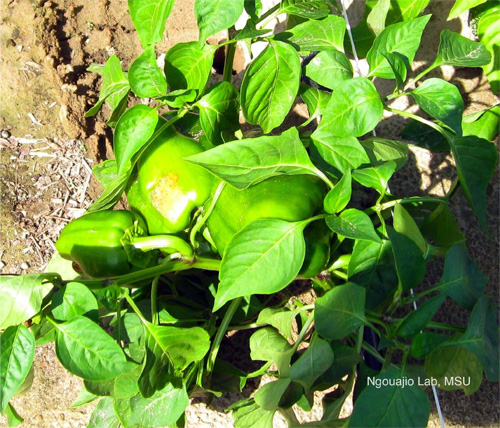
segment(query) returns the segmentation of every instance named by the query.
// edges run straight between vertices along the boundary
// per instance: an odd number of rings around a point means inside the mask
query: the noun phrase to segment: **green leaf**
[[[35,353],[35,340],[31,332],[23,325],[9,327],[2,332],[0,336],[0,413],[5,414],[10,400],[16,393],[26,378],[31,368]]]
[[[315,380],[321,376],[334,362],[334,354],[330,345],[327,341],[323,340],[316,336],[315,336],[307,349],[299,359],[293,363],[290,369],[290,378],[303,386],[305,391],[308,391],[312,386]]]
[[[323,160],[344,174],[349,170],[358,168],[361,164],[369,162],[368,155],[356,137],[338,137],[333,134],[337,131],[334,121],[319,127],[310,135],[314,146]]]
[[[11,427],[15,427],[24,422],[24,420],[17,412],[11,404],[8,404],[5,414],[7,418],[8,426]]]
[[[377,36],[382,32],[385,27],[385,23],[386,19],[390,6],[390,0],[379,0],[370,12],[367,18],[367,25],[373,33]]]
[[[481,14],[478,22],[477,23],[477,32],[480,42],[484,44],[487,50],[491,55],[492,59],[489,63],[482,66],[483,70],[487,77],[493,93],[498,94],[500,87],[500,70],[498,66],[500,59],[500,11],[498,8],[490,6],[492,8],[487,12]]]
[[[114,409],[113,404],[113,399],[109,397],[106,397],[101,399],[92,413],[87,428],[119,428],[120,424],[120,421]]]
[[[325,294],[324,296],[317,299],[315,307],[315,326],[317,331],[322,337],[335,340],[343,338],[354,331],[358,328],[367,323],[364,315],[366,290],[362,287],[349,281],[349,283],[343,285],[337,286]]]
[[[142,45],[145,50],[152,45],[162,41],[166,21],[172,10],[174,4],[174,0],[128,0],[129,12],[140,39]]]
[[[250,338],[249,344],[250,348],[250,356],[252,360],[267,361],[273,361],[276,365],[281,375],[283,376],[287,374],[291,358],[294,352],[291,346],[286,339],[282,336],[273,327],[266,327],[256,331]]]
[[[374,382],[388,382],[382,387],[377,387],[377,384],[369,384],[363,391],[358,398],[349,423],[349,427],[423,427],[427,426],[430,413],[429,401],[426,394],[416,385],[406,385],[402,387],[404,380],[401,371],[394,368],[392,368],[374,377]]]
[[[391,67],[382,53],[398,53],[408,59],[408,63],[412,63],[419,46],[423,32],[431,16],[432,15],[426,15],[421,17],[412,19],[405,22],[393,24],[385,28],[376,38],[372,46],[367,55],[367,59],[370,66],[370,76],[375,76],[387,79],[393,79],[395,76]]]
[[[383,104],[380,95],[372,82],[366,78],[358,77],[344,82],[337,87],[328,105],[327,109],[317,130],[313,135],[322,132],[329,132],[333,135],[340,137],[359,137],[371,131],[376,127],[383,115]]]
[[[450,11],[448,18],[448,20],[452,20],[452,19],[456,18],[463,13],[472,8],[486,2],[486,0],[456,0],[455,3]]]
[[[446,151],[450,151],[450,147],[445,137],[436,130],[418,121],[412,120],[403,130],[400,135],[404,139],[419,147],[435,152]]]
[[[165,59],[165,74],[168,85],[172,91],[186,89],[191,89],[196,90],[201,95],[208,81],[210,75],[213,62],[213,56],[217,47],[206,45],[200,48],[197,42],[188,42],[186,43],[179,43],[172,47],[167,53]]]
[[[176,90],[168,93],[158,99],[162,101],[172,108],[181,108],[186,104],[192,102],[197,98],[197,94],[195,90],[191,89],[179,89],[181,90]]]
[[[472,115],[468,115],[463,117],[462,127],[464,136],[474,136],[491,141],[498,135],[500,124],[500,105],[495,106]]]
[[[243,189],[267,179],[281,174],[296,175],[307,174],[314,175],[316,170],[309,157],[300,139],[296,128],[291,128],[279,136],[265,136],[234,141],[186,158],[190,162],[196,163],[230,184],[238,188]]]
[[[375,231],[373,224],[368,215],[361,211],[356,209],[347,209],[338,216],[330,216],[326,217],[326,223],[331,230],[344,237],[352,239],[367,240],[379,243],[382,241]]]
[[[394,77],[396,81],[396,87],[400,89],[403,88],[407,75],[408,69],[410,69],[410,65],[407,58],[397,52],[381,52],[381,55],[385,57],[394,74]]]
[[[263,8],[262,1],[260,0],[244,0],[244,6],[245,10],[248,14],[252,20],[256,20],[257,18],[261,16]]]
[[[409,290],[420,284],[423,280],[426,270],[426,263],[420,250],[413,240],[406,236],[396,231],[389,226],[387,226],[387,232],[392,244],[393,251],[400,284],[404,291]]]
[[[92,321],[85,317],[77,316],[68,321],[55,326],[57,330],[56,351],[59,361],[68,371],[84,379],[92,381],[102,381],[111,379],[124,372],[129,371],[130,367],[121,348],[105,331]]]
[[[305,257],[305,244],[303,234],[305,222],[288,222],[277,219],[260,219],[251,223],[235,235],[227,246],[223,256],[219,275],[220,282],[215,299],[214,311],[220,308],[227,302],[237,297],[247,296],[253,294],[270,294],[280,291],[295,279],[299,272]]]
[[[189,403],[189,398],[185,388],[175,388],[172,384],[168,384],[166,387],[159,391],[149,398],[142,397],[140,393],[132,397],[117,399],[114,402],[114,407],[124,428],[147,427],[149,428],[170,426],[174,425],[183,414]]]
[[[344,37],[346,30],[346,25],[343,18],[334,15],[330,15],[321,20],[309,20],[298,25],[282,33],[277,34],[275,37],[276,40],[284,41],[292,45],[302,54],[310,52],[332,50],[343,51]]]
[[[0,294],[2,298],[0,300],[0,329],[4,329],[10,326],[21,324],[35,315],[40,311],[43,298],[50,292],[53,287],[52,283],[61,281],[60,275],[53,273],[47,273],[43,274],[31,274],[19,276],[0,276]]]
[[[291,382],[291,378],[283,378],[266,384],[260,388],[257,392],[255,396],[255,403],[265,410],[270,411],[277,410],[281,399],[286,390]]]
[[[282,0],[280,7],[280,13],[285,13],[302,17],[302,18],[317,19],[323,18],[330,14],[329,2],[324,0]]]
[[[478,67],[488,64],[491,60],[491,55],[483,44],[472,41],[450,30],[446,29],[440,33],[440,42],[436,59],[432,66],[434,67],[446,65],[461,67]]]
[[[353,71],[351,63],[345,54],[336,50],[329,50],[318,53],[305,67],[305,75],[319,84],[330,89],[335,89],[345,81],[353,78]],[[336,93],[332,94],[335,98]]]
[[[461,245],[455,245],[451,247],[446,256],[444,270],[441,280],[437,287],[443,290],[454,300],[467,309],[472,310],[476,303],[483,294],[489,278],[483,273],[469,256],[466,249]]]
[[[52,313],[55,319],[61,321],[65,321],[69,320],[75,316],[86,316],[95,321],[97,321],[98,315],[98,306],[97,301],[91,291],[83,284],[76,282],[69,282],[66,286],[55,293],[52,299],[51,306]]]
[[[377,166],[390,161],[394,161],[396,164],[396,170],[401,169],[406,163],[408,159],[408,144],[404,142],[385,139],[378,137],[370,137],[361,141],[362,145],[368,154],[369,160],[372,166]]]
[[[245,119],[251,124],[260,125],[266,134],[281,124],[293,105],[299,88],[301,70],[299,55],[293,47],[285,43],[277,41],[271,41],[265,49],[250,65],[246,71],[241,87],[241,104]]]
[[[119,106],[123,99],[126,99],[130,88],[128,80],[121,68],[120,60],[114,55],[108,59],[102,71],[102,84],[98,101],[90,110],[86,112],[85,117],[90,117],[96,115],[105,101],[107,101],[112,111],[115,111]]]
[[[385,194],[388,186],[388,182],[396,170],[397,164],[393,161],[388,161],[388,162],[372,167],[358,169],[353,172],[353,178],[363,186],[373,188],[382,195]]]
[[[411,342],[410,353],[413,357],[421,359],[425,358],[428,355],[448,340],[451,336],[430,332],[423,332],[416,335]]]
[[[391,8],[387,18],[386,25],[401,21],[407,21],[414,18],[418,17],[429,4],[430,0],[391,0]]]
[[[326,212],[331,214],[335,214],[343,210],[349,202],[351,198],[352,188],[351,172],[348,169],[347,171],[335,186],[326,196],[324,200],[324,207]]]
[[[444,345],[461,347],[467,349],[476,356],[483,367],[487,378],[492,382],[497,382],[499,379],[499,368],[500,366],[498,348],[499,350],[499,332],[497,322],[497,309],[492,300],[492,297],[483,295],[477,302],[472,311],[465,333],[457,339],[448,341]]]
[[[425,361],[425,370],[428,376],[436,380],[440,389],[448,391],[462,389],[467,396],[472,394],[478,390],[481,385],[483,377],[483,368],[474,354],[463,348],[446,347],[437,349],[428,356]],[[459,378],[460,383],[454,383]]]
[[[144,146],[154,133],[157,124],[159,119],[157,110],[142,104],[137,104],[128,110],[120,117],[114,135],[114,152],[116,157],[118,174],[122,174],[125,170],[125,168],[129,168],[129,164],[133,156]]]
[[[234,428],[273,428],[273,423],[274,411],[265,410],[258,405],[259,404],[252,403],[240,407],[233,411],[232,415],[234,420]]]
[[[77,408],[92,402],[99,398],[100,397],[92,393],[86,389],[85,384],[83,384],[81,389],[77,397],[72,403],[70,407],[71,408]]]
[[[356,366],[361,360],[360,354],[352,347],[346,346],[339,342],[333,342],[332,346],[334,355],[334,362],[321,376],[321,381],[331,386],[340,383],[345,376],[352,374]]]
[[[465,237],[461,231],[453,215],[447,206],[440,203],[437,208],[430,214],[425,219],[421,227],[421,231],[426,238],[432,240],[433,243],[438,246],[448,248],[455,244],[465,242]]]
[[[420,332],[432,318],[445,300],[447,294],[440,294],[427,300],[414,311],[409,313],[401,322],[397,328],[396,333],[400,336],[405,338],[414,336]]]
[[[293,323],[298,314],[302,312],[299,310],[292,310],[285,308],[268,308],[263,309],[259,314],[257,321],[256,321],[258,325],[266,324],[270,325],[278,330],[286,339],[291,340],[293,339],[292,331]]]
[[[448,139],[456,164],[459,180],[463,191],[467,199],[471,205],[481,225],[486,232],[487,229],[486,196],[487,186],[493,175],[496,164],[498,155],[495,145],[486,140],[472,136],[462,138],[451,136]]]
[[[199,38],[200,44],[205,43],[206,39],[210,36],[227,29],[234,25],[242,13],[244,6],[244,0],[234,0],[230,1],[220,0],[196,0],[194,6],[194,13],[197,20],[199,31]]]
[[[366,289],[366,308],[372,310],[385,301],[398,287],[398,278],[390,240],[382,240],[382,244],[371,241],[356,240],[348,269],[348,279],[362,286]]]
[[[161,69],[157,66],[154,48],[147,49],[138,57],[134,61],[130,67],[128,74],[131,89],[138,97],[145,98],[152,98],[167,94],[167,83]]]
[[[464,105],[462,97],[457,87],[450,83],[438,78],[432,78],[426,80],[413,91],[412,95],[419,106],[432,117],[441,121],[452,129],[460,136],[462,135],[462,117],[464,110]]]
[[[209,140],[212,144],[217,145],[224,143],[222,133],[226,131],[236,131],[240,128],[239,123],[239,95],[237,89],[228,82],[221,82],[209,88],[209,90],[196,104],[200,111],[200,121],[202,129]]]
[[[329,93],[306,85],[301,83],[300,87],[299,94],[302,99],[306,104],[310,115],[310,121],[321,115],[325,112],[329,101],[331,96]]]
[[[403,206],[402,204],[397,204],[394,208],[393,223],[394,229],[398,232],[407,236],[420,248],[422,254],[426,254],[429,246],[422,235],[415,221],[408,212]]]
[[[148,322],[143,321],[146,331],[146,348],[147,352],[143,370],[139,379],[139,385],[141,392],[144,397],[150,397],[155,393],[156,389],[161,389],[166,385],[169,365],[177,372],[181,372],[192,363],[201,360],[206,354],[210,347],[210,339],[208,333],[200,327],[182,328],[167,326],[157,326]]]

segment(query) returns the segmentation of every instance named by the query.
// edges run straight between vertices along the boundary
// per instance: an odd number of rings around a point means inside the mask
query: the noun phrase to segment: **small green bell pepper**
[[[134,236],[143,236],[147,234],[147,228],[143,220],[136,214],[129,211],[118,210],[116,211],[102,211],[87,214],[68,223],[61,233],[55,245],[57,250],[63,258],[75,262],[86,276],[96,279],[109,278],[129,273],[132,269],[131,258],[131,248],[128,248],[127,242]]]
[[[137,174],[132,177],[126,190],[127,199],[132,211],[140,213],[145,220],[151,235],[177,233],[185,229],[189,226],[192,210],[204,204],[211,194],[216,181],[214,177],[203,168],[183,160],[183,158],[203,151],[201,145],[195,140],[183,136],[170,126],[148,147],[138,161],[137,166]]]
[[[219,198],[207,222],[208,230],[221,256],[227,245],[234,235],[250,223],[261,218],[276,218],[288,221],[299,221],[312,217],[317,209],[321,207],[326,189],[323,183],[318,178],[307,175],[283,175],[268,179],[262,182],[243,190],[239,190],[230,185],[226,185]],[[312,277],[317,275],[325,266],[328,261],[330,253],[330,233],[327,227],[321,227],[322,221],[316,221],[306,227],[304,234],[306,242],[306,256],[300,275],[304,277]]]

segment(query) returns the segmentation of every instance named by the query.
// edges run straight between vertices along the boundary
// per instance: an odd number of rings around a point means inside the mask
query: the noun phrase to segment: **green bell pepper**
[[[293,222],[303,220],[312,217],[317,209],[321,207],[326,189],[323,183],[318,178],[307,175],[283,175],[268,179],[260,183],[243,190],[239,190],[227,184],[219,197],[207,222],[208,229],[211,237],[221,255],[234,235],[250,223],[261,218],[275,218]],[[329,259],[330,252],[330,233],[326,225],[321,226],[322,221],[316,221],[306,227],[304,234],[306,242],[306,256],[300,275],[304,277],[312,277],[317,275],[325,266]]]
[[[86,276],[96,279],[109,278],[129,273],[133,267],[131,263],[133,247],[129,247],[128,242],[135,236],[143,236],[147,234],[147,229],[143,220],[136,214],[129,211],[118,210],[116,211],[102,211],[87,214],[68,223],[61,233],[55,245],[57,250],[63,258],[73,261]],[[143,260],[139,257],[139,263],[134,263],[144,267],[149,263],[146,258],[150,256],[145,254]]]
[[[189,226],[192,210],[204,204],[211,194],[216,181],[214,177],[203,168],[183,160],[183,158],[203,151],[201,145],[196,141],[179,134],[173,127],[169,127],[148,147],[138,161],[137,166],[137,174],[132,177],[126,190],[127,199],[131,210],[141,214],[145,220],[151,235],[180,232]]]

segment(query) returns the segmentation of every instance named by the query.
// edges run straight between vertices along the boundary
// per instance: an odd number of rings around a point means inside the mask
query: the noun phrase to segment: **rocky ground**
[[[42,271],[50,260],[58,234],[67,222],[79,216],[99,194],[100,189],[91,175],[91,169],[97,163],[111,156],[111,134],[101,115],[86,120],[83,113],[98,99],[99,76],[85,71],[91,63],[104,63],[110,55],[118,54],[126,70],[139,51],[139,42],[127,13],[127,2],[123,0],[2,0],[0,14],[0,243],[0,273],[16,274]],[[14,406],[25,419],[23,427],[86,427],[93,405],[70,409],[82,383],[66,372],[58,363],[51,344],[36,349],[34,386],[26,395],[15,399]],[[488,191],[490,237],[486,237],[477,225],[467,204],[460,195],[453,206],[468,240],[468,249],[482,270],[490,276],[489,291],[498,301],[499,267],[499,184],[498,171]],[[485,381],[480,390],[470,398],[460,392],[439,392],[447,426],[497,426],[499,419],[498,386]],[[410,182],[419,189],[421,194],[439,194],[446,190],[453,176],[451,159],[421,150],[413,150],[410,163],[394,185],[393,192],[402,195]],[[464,95],[469,113],[499,102],[478,70],[443,69],[435,72],[456,84]],[[178,0],[168,23],[164,41],[158,49],[165,51],[176,43],[197,38],[192,8],[193,0]],[[191,428],[232,427],[232,419],[222,411],[235,397],[231,396],[208,407],[203,403],[192,402],[187,414],[187,426]],[[426,33],[418,64],[424,64],[437,46],[437,29],[442,29],[452,1],[434,2],[432,28]],[[441,315],[441,319],[465,325],[467,319],[451,303]],[[378,131],[388,137],[396,135],[405,124],[388,117]],[[468,31],[465,19],[444,24],[455,31]],[[442,266],[436,265],[434,278],[439,278]],[[439,426],[435,410],[430,425]],[[354,6],[350,11],[355,20]],[[6,425],[0,418],[0,428]],[[244,57],[237,66],[241,69]],[[412,110],[416,106],[402,106]]]

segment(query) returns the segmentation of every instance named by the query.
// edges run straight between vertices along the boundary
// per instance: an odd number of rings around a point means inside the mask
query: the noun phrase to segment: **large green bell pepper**
[[[143,220],[136,214],[129,211],[119,210],[115,211],[102,211],[87,214],[68,223],[61,233],[55,245],[62,258],[75,262],[86,276],[96,279],[109,278],[129,273],[132,269],[132,265],[129,261],[131,257],[130,251],[126,246],[131,237],[147,235],[147,229]]]
[[[268,179],[260,183],[243,190],[239,190],[229,185],[226,185],[215,205],[207,223],[210,234],[221,256],[227,245],[234,235],[250,223],[261,218],[276,218],[288,221],[299,221],[312,217],[317,210],[322,204],[325,192],[325,186],[318,178],[306,175],[283,175]],[[324,222],[320,220],[307,226],[304,234],[306,242],[306,256],[301,272],[302,277],[312,277],[318,274],[325,266],[328,261],[330,252],[330,233]]]
[[[209,197],[216,181],[214,177],[203,168],[183,160],[183,158],[203,151],[201,145],[196,141],[179,134],[173,127],[169,127],[151,144],[139,159],[137,165],[137,174],[133,176],[126,191],[127,199],[132,211],[140,213],[146,221],[150,235],[180,232],[189,226],[192,210],[204,204]]]

